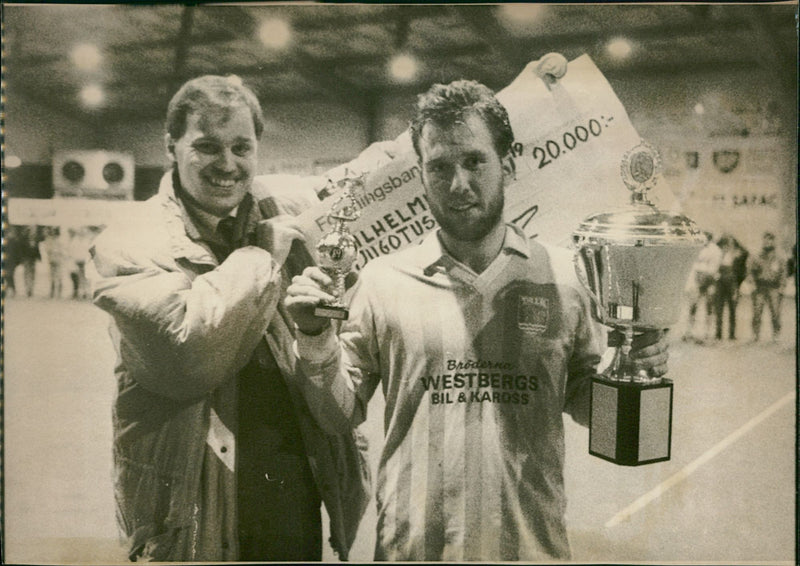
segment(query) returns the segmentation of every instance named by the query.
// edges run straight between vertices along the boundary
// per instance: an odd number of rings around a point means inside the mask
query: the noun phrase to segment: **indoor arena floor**
[[[575,562],[644,562],[794,563],[796,543],[796,336],[794,299],[783,300],[784,333],[777,342],[768,341],[751,344],[749,300],[743,298],[738,312],[740,341],[704,345],[681,340],[678,327],[671,332],[669,375],[675,383],[672,460],[639,467],[620,467],[588,455],[588,432],[567,420],[566,480],[569,530]],[[47,299],[41,291],[37,298],[8,298],[5,303],[4,386],[4,480],[5,560],[9,563],[107,564],[126,561],[117,539],[111,483],[111,408],[114,358],[107,332],[107,316],[87,301]],[[374,543],[375,505],[370,507],[350,557],[353,562],[371,561]],[[373,400],[367,428],[376,462],[381,442],[380,415],[383,403],[379,391]],[[324,559],[335,559],[328,548]]]

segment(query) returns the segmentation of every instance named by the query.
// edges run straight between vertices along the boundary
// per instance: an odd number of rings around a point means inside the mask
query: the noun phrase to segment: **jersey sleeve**
[[[307,402],[318,422],[330,433],[341,433],[363,422],[366,418],[368,403],[381,380],[375,306],[371,300],[369,287],[362,276],[352,290],[349,318],[342,326],[337,337],[332,326],[320,336],[310,337],[299,333],[296,346],[299,374],[305,378],[304,389]]]
[[[587,427],[589,423],[591,384],[591,377],[595,375],[601,359],[601,341],[603,333],[599,325],[593,318],[591,314],[591,303],[585,292],[576,290],[575,294],[579,303],[580,312],[574,337],[572,353],[568,362],[564,412],[569,414],[578,423]]]

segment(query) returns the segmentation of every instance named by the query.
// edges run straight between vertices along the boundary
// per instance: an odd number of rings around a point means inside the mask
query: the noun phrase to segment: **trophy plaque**
[[[631,192],[631,203],[620,209],[588,216],[573,234],[576,271],[591,298],[595,319],[624,336],[619,345],[613,341],[614,334],[609,334],[609,346],[617,347],[611,364],[603,373],[592,378],[589,445],[590,454],[621,465],[633,466],[669,460],[671,451],[673,384],[668,378],[648,376],[644,370],[636,372],[629,356],[634,335],[645,331],[666,329],[677,321],[686,280],[704,241],[702,231],[686,216],[662,212],[646,199],[646,194],[656,183],[660,167],[660,159],[655,149],[644,141],[623,156],[621,167],[622,179]]]
[[[316,247],[318,265],[333,281],[329,292],[334,298],[333,302],[321,303],[313,310],[316,317],[344,320],[348,318],[348,310],[343,300],[345,292],[345,279],[357,260],[357,246],[355,237],[348,231],[348,224],[360,218],[360,210],[354,198],[354,191],[363,188],[364,174],[357,177],[347,177],[338,181],[334,190],[341,190],[340,196],[334,201],[328,214],[328,221],[332,228],[321,237]]]

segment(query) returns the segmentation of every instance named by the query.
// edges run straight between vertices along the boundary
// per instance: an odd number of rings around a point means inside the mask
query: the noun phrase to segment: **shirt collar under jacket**
[[[166,225],[170,238],[171,251],[174,258],[184,258],[195,263],[214,265],[218,263],[207,244],[201,242],[213,241],[219,238],[215,234],[216,226],[221,219],[217,218],[214,222],[201,227],[202,220],[188,210],[185,201],[177,196],[173,182],[173,171],[168,171],[163,175],[159,184],[158,195],[164,209]]]
[[[426,276],[431,276],[440,270],[446,272],[462,264],[448,253],[442,245],[439,235],[441,229],[437,229],[426,236],[420,244],[418,251],[421,265]],[[528,239],[519,227],[506,222],[506,231],[501,253],[515,253],[525,258],[530,258]]]
[[[193,203],[185,199],[179,199],[183,205],[187,214],[191,217],[199,233],[201,239],[208,240],[214,240],[219,223],[223,218],[202,210]],[[237,205],[226,217],[236,218],[237,212],[239,207]]]
[[[224,218],[202,210],[186,192],[183,188],[178,185],[179,179],[176,171],[173,169],[169,178],[172,190],[171,194],[179,204],[184,221],[187,227],[187,234],[193,239],[200,239],[208,241],[214,241],[218,239],[216,235],[219,222]],[[237,206],[226,216],[235,218],[239,207]]]

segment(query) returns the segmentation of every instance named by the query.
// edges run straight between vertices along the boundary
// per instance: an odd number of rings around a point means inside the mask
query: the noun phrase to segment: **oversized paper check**
[[[545,83],[530,65],[508,86],[496,95],[508,111],[515,138],[513,149],[516,166],[516,179],[506,189],[505,218],[519,225],[527,235],[558,245],[567,245],[572,231],[586,215],[627,203],[628,192],[620,177],[620,163],[625,153],[639,143],[640,139],[623,106],[602,74],[586,54],[568,63],[566,75],[557,81]],[[407,131],[396,140],[401,149],[399,154],[385,166],[367,173],[365,189],[357,198],[362,214],[350,227],[359,244],[358,268],[372,259],[398,250],[417,242],[436,225],[424,195],[419,164]],[[328,197],[319,206],[301,215],[300,220],[308,235],[310,248],[328,227],[326,214],[333,197]]]

